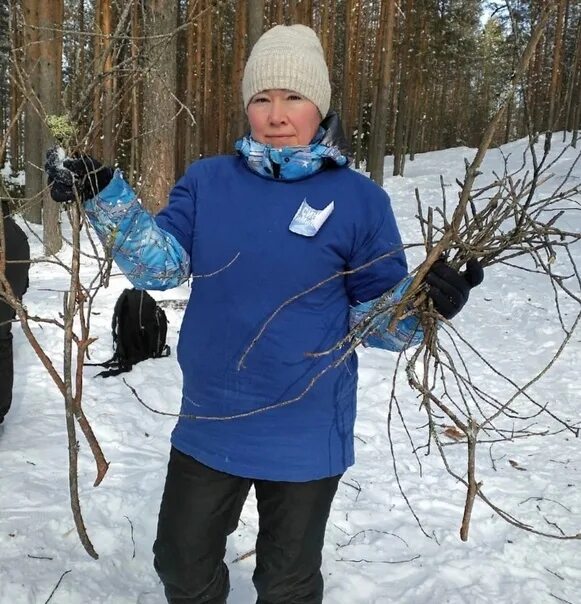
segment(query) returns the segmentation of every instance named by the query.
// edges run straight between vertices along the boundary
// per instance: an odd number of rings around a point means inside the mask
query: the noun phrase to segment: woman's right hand
[[[83,202],[94,197],[110,183],[114,173],[113,168],[103,165],[97,160],[88,155],[79,155],[68,159],[61,147],[51,147],[46,154],[45,172],[47,173],[51,196],[56,202],[69,202],[74,200],[78,197]]]

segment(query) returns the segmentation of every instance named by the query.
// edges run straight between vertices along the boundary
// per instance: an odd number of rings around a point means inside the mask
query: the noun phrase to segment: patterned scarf
[[[304,178],[321,170],[326,160],[330,160],[338,166],[345,166],[348,162],[348,157],[342,154],[338,148],[321,143],[326,131],[320,127],[311,144],[306,146],[285,147],[278,149],[266,144],[258,142],[248,135],[236,141],[235,148],[239,154],[246,158],[248,166],[259,174],[268,178],[290,181]]]

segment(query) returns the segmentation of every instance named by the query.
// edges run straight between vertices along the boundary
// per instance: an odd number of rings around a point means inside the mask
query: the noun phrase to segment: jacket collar
[[[235,142],[235,147],[239,154],[244,157],[249,168],[261,175],[270,179],[289,181],[302,179],[330,166],[340,167],[347,166],[350,162],[346,142],[338,116],[333,112],[325,118],[310,145],[298,147],[285,147],[278,149],[266,144],[255,141],[249,134]]]

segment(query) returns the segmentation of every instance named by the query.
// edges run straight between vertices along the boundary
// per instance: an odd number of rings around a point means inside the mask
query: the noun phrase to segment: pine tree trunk
[[[336,80],[334,77],[335,65],[335,47],[336,25],[336,2],[333,0],[326,0],[325,4],[326,10],[323,16],[322,26],[323,34],[323,46],[325,53],[325,57],[328,68],[331,81],[332,91],[332,98],[337,98],[338,94]],[[335,105],[332,109],[338,109]]]
[[[312,4],[310,0],[293,0],[291,4],[292,6],[292,23],[298,23],[303,24],[308,26],[312,26]]]
[[[372,179],[381,186],[383,185],[384,160],[387,131],[387,122],[389,110],[389,92],[390,88],[393,50],[393,39],[395,8],[395,0],[384,0],[381,14],[379,38],[382,50],[379,63],[379,83],[372,109],[373,115],[370,138],[368,170]]]
[[[78,30],[81,34],[76,44],[77,50],[75,57],[75,77],[72,83],[71,90],[71,99],[69,105],[71,107],[77,104],[85,90],[86,81],[85,74],[86,70],[85,61],[85,38],[83,34],[85,31],[85,0],[78,0],[77,25]],[[79,134],[84,135],[86,131],[84,124],[77,124],[81,131]]]
[[[203,28],[203,59],[204,73],[202,127],[202,141],[201,139],[202,153],[205,157],[216,153],[216,136],[215,125],[212,119],[212,115],[214,100],[214,58],[212,53],[213,47],[213,21],[212,9],[208,8],[205,13],[205,20]],[[211,0],[208,0],[208,7],[211,7]]]
[[[271,27],[275,25],[281,25],[285,23],[284,14],[284,10],[285,0],[271,0],[267,5],[270,10],[270,17],[269,26]],[[240,0],[244,3],[248,0]]]
[[[247,20],[248,42],[247,48],[249,53],[263,32],[264,10],[264,0],[247,0]]]
[[[41,192],[43,188],[43,176],[41,168],[43,164],[43,149],[42,120],[40,116],[41,109],[38,98],[40,49],[39,40],[39,4],[44,0],[22,0],[23,17],[24,21],[25,75],[27,82],[22,83],[27,85],[26,90],[27,100],[25,112],[24,148],[25,188],[26,203],[23,214],[28,221],[38,224],[42,223],[42,205]]]
[[[115,159],[114,144],[114,125],[116,121],[116,109],[114,103],[115,77],[112,72],[114,64],[111,49],[112,41],[110,37],[112,33],[112,24],[113,18],[111,0],[106,1],[102,0],[101,6],[102,10],[101,17],[101,30],[103,37],[103,42],[102,51],[107,54],[107,58],[103,66],[104,72],[107,74],[103,80],[102,97],[103,127],[103,152],[102,157],[104,162],[109,165],[113,164]]]
[[[113,137],[114,112],[113,101],[113,59],[111,50],[112,18],[111,0],[95,0],[95,26],[98,34],[94,38],[94,76],[100,82],[95,88],[93,99],[93,130],[91,138],[92,153],[110,165],[114,160]]]
[[[576,149],[579,136],[579,131],[581,128],[581,100],[578,100],[575,112],[575,124],[573,129],[573,133],[571,146]]]
[[[243,105],[241,87],[246,54],[246,43],[247,13],[243,8],[244,0],[238,0],[238,10],[236,11],[235,34],[233,44],[234,48],[233,61],[233,72],[231,88],[232,92],[232,108],[233,116],[229,138],[231,144],[245,133],[246,125],[246,118],[245,109]]]
[[[137,179],[136,176],[140,168],[140,145],[141,119],[142,115],[141,106],[141,78],[139,74],[139,47],[142,30],[140,14],[140,5],[139,1],[135,0],[131,10],[131,26],[132,38],[130,51],[132,71],[131,96],[131,136],[129,170],[129,182],[135,184]]]
[[[410,161],[414,161],[416,152],[421,149],[419,145],[419,134],[423,120],[424,110],[423,102],[425,85],[424,76],[426,65],[426,59],[428,51],[427,16],[425,12],[422,12],[418,20],[416,40],[418,40],[419,47],[414,60],[414,72],[413,85],[412,108],[410,112],[408,141]]]
[[[22,55],[20,51],[15,49],[22,49],[22,31],[18,25],[17,16],[17,11],[13,9],[11,17],[11,31],[12,47],[15,51],[12,56],[13,60],[18,63],[17,68],[12,64],[11,69],[10,94],[10,114],[12,120],[19,110],[23,98],[20,88],[17,83],[18,71],[23,69]],[[22,165],[21,158],[21,118],[13,126],[10,136],[10,163],[12,175],[16,175],[19,171]]]
[[[195,45],[196,50],[195,55],[195,70],[196,78],[194,107],[196,122],[192,140],[192,159],[196,160],[202,155],[202,132],[204,116],[203,113],[203,79],[205,75],[205,71],[203,68],[203,23],[200,17],[196,20],[195,29],[196,40]],[[200,11],[204,9],[205,4],[205,0],[200,0]]]
[[[552,68],[550,85],[549,90],[549,107],[546,128],[547,132],[551,132],[555,129],[558,116],[558,110],[560,102],[561,55],[562,57],[563,40],[565,5],[565,0],[560,0],[558,6],[552,62]]]
[[[361,14],[359,20],[360,27],[358,33],[358,50],[359,64],[357,83],[357,100],[356,104],[357,112],[357,124],[356,128],[357,132],[354,151],[355,159],[355,165],[358,169],[363,161],[364,151],[364,115],[367,103],[366,95],[368,84],[369,61],[368,60],[369,38],[367,35],[367,21],[369,6],[363,5],[361,9]]]
[[[44,112],[48,115],[60,115],[62,111],[61,91],[62,73],[62,50],[63,46],[62,29],[64,13],[64,0],[53,0],[49,2],[40,2],[39,9],[39,38],[40,42],[39,79],[38,97]],[[61,249],[62,243],[60,228],[60,212],[62,205],[53,201],[46,188],[43,198],[43,211],[42,215],[43,229],[43,242],[46,255],[56,253]],[[55,143],[53,136],[44,125],[42,132],[42,153]]]
[[[574,101],[571,112],[572,118],[572,127],[573,133],[571,147],[576,148],[580,128],[581,130],[581,95],[578,93],[581,85],[581,58],[578,58],[575,78],[576,84],[577,82]],[[579,33],[577,40],[577,56],[581,56],[581,33]],[[579,27],[579,32],[581,32],[581,21]]]
[[[571,131],[575,125],[573,122],[574,110],[573,102],[575,95],[579,96],[579,87],[581,83],[578,78],[578,71],[581,58],[581,17],[577,24],[575,49],[571,67],[569,71],[568,83],[566,97],[565,120],[565,131]]]
[[[342,121],[344,130],[348,141],[352,140],[356,98],[355,87],[357,76],[357,39],[358,19],[360,11],[360,5],[359,0],[346,0],[345,5],[345,43],[344,41],[345,54],[342,95]]]
[[[177,11],[175,2],[168,3],[163,0],[148,0],[144,6],[145,29],[144,52],[147,63],[147,76],[144,83],[143,138],[142,156],[143,198],[145,207],[154,214],[167,204],[168,195],[175,181],[175,123],[176,107],[174,97],[176,90],[176,45],[174,33],[177,25]]]
[[[184,173],[186,166],[185,152],[186,140],[186,133],[189,129],[189,117],[184,109],[186,104],[187,60],[189,28],[185,27],[187,19],[187,4],[186,2],[185,13],[182,9],[182,0],[173,0],[176,5],[177,24],[178,30],[176,36],[177,51],[176,58],[176,94],[178,101],[178,114],[176,117],[176,132],[181,133],[180,135],[175,137],[174,143],[175,151],[175,173],[174,178],[177,179]]]
[[[224,49],[222,41],[222,33],[223,23],[222,19],[218,19],[216,24],[214,52],[215,62],[216,67],[215,72],[215,82],[216,98],[213,107],[213,121],[216,132],[217,153],[222,154],[226,153],[226,133],[228,122],[228,118],[225,111],[225,98],[226,94],[224,76],[225,72],[224,57]]]
[[[188,24],[185,30],[186,36],[185,78],[184,103],[186,107],[194,116],[196,122],[192,123],[189,113],[185,117],[184,144],[184,168],[194,159],[194,147],[193,143],[194,131],[199,127],[198,118],[194,105],[195,93],[195,85],[199,82],[199,78],[196,68],[196,55],[197,25],[194,20],[198,9],[198,2],[195,0],[188,0],[186,7],[186,20]]]
[[[410,69],[410,60],[409,53],[411,45],[410,40],[412,33],[412,27],[411,23],[414,9],[414,4],[413,0],[407,0],[405,13],[406,17],[402,43],[400,72],[395,135],[394,144],[394,164],[393,175],[403,175],[404,171],[405,162],[407,132],[408,96],[408,90],[410,78],[409,67]]]

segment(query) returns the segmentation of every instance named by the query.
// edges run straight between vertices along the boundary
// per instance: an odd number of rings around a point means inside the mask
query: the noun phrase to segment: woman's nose
[[[284,108],[284,103],[277,99],[274,99],[270,105],[270,114],[269,116],[271,123],[275,124],[286,123],[286,114]]]

